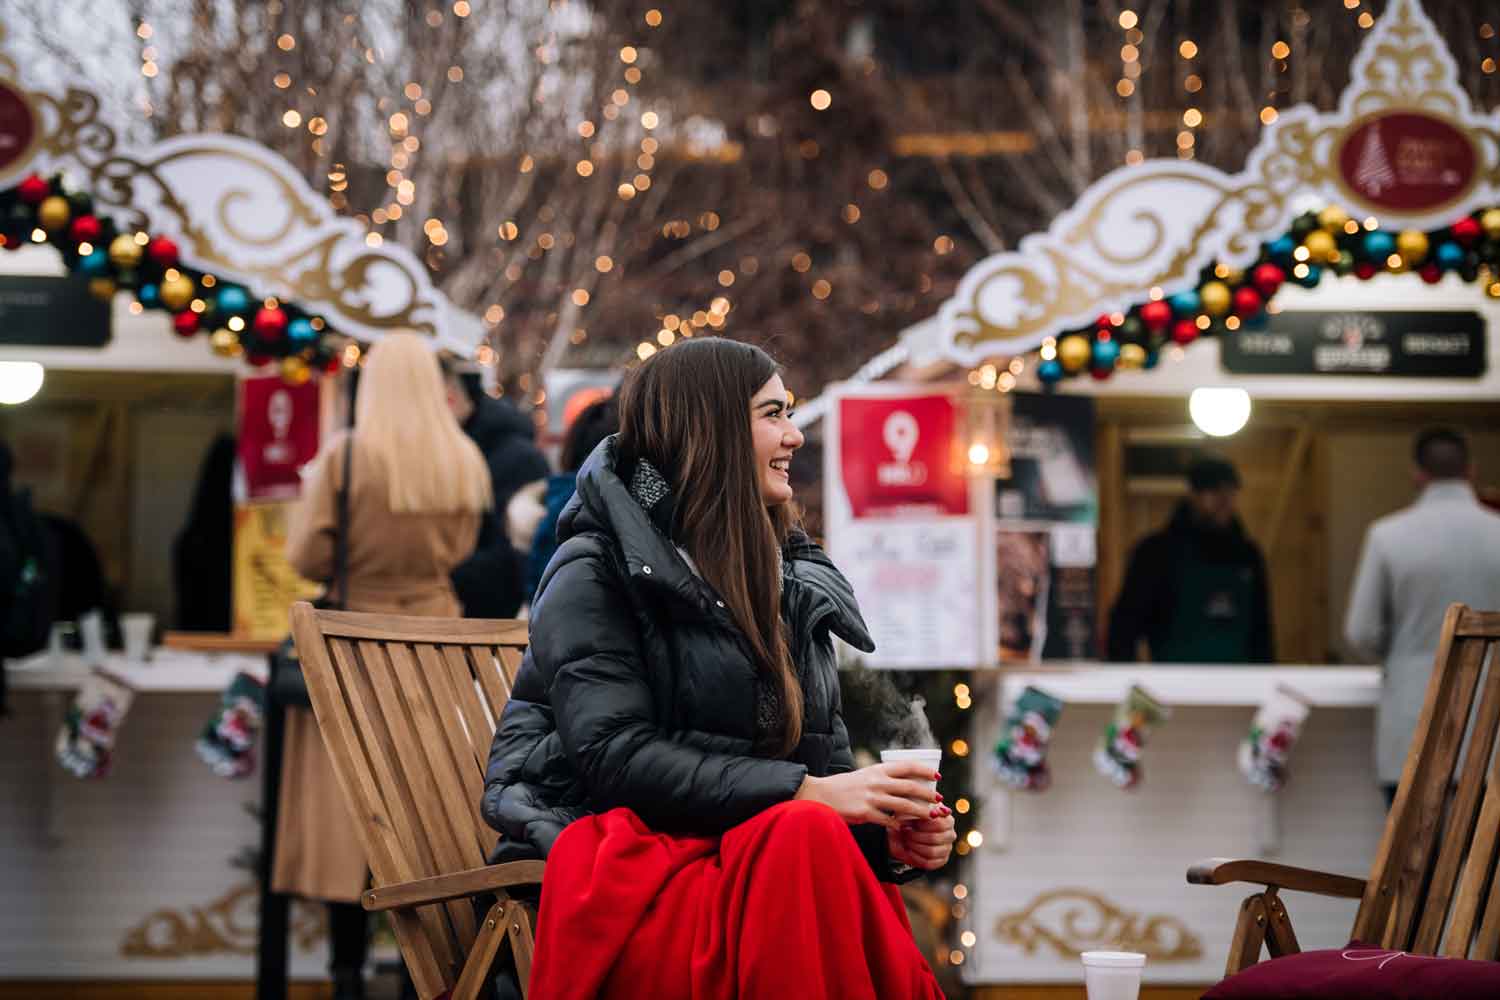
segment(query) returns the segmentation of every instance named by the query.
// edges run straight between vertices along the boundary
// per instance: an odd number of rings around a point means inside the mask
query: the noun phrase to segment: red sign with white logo
[[[1416,111],[1400,111],[1372,116],[1350,130],[1339,147],[1337,157],[1340,174],[1350,193],[1374,209],[1416,214],[1439,210],[1457,201],[1469,191],[1477,175],[1477,152],[1467,135],[1443,119]]]
[[[278,376],[245,379],[241,384],[238,452],[250,499],[294,498],[300,493],[300,468],[317,455],[319,444],[319,382],[314,379],[300,385],[290,385]]]
[[[962,516],[969,513],[968,486],[958,454],[959,414],[950,396],[935,394],[919,396],[880,398],[846,398],[839,401],[840,455],[842,481],[855,518],[921,514]]]

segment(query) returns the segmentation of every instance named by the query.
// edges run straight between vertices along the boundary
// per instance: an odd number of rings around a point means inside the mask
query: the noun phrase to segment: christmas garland
[[[315,370],[334,371],[339,366],[346,338],[333,331],[323,319],[289,303],[254,296],[245,288],[181,264],[177,245],[166,236],[123,230],[109,217],[95,214],[93,199],[86,193],[66,191],[60,176],[46,179],[34,173],[0,195],[0,246],[12,251],[29,242],[53,244],[59,251],[69,271],[87,277],[90,294],[108,303],[119,290],[131,290],[141,308],[170,311],[175,332],[185,339],[206,332],[214,353],[228,357],[244,356],[255,368],[278,362],[282,378],[295,384],[307,381]]]
[[[1500,296],[1500,212],[1494,207],[1461,217],[1449,226],[1430,231],[1406,230],[1395,233],[1381,229],[1373,218],[1359,222],[1337,205],[1298,216],[1287,234],[1263,245],[1256,263],[1242,271],[1219,264],[1204,268],[1193,288],[1166,295],[1154,288],[1152,298],[1123,313],[1101,315],[1092,325],[1065,333],[1041,347],[1037,376],[1046,385],[1087,372],[1097,379],[1107,379],[1118,369],[1150,369],[1157,364],[1161,348],[1169,342],[1184,346],[1203,336],[1219,336],[1264,324],[1267,305],[1286,281],[1315,288],[1326,272],[1367,280],[1378,273],[1415,271],[1426,283],[1435,284],[1451,271],[1468,283],[1485,278],[1490,294]]]

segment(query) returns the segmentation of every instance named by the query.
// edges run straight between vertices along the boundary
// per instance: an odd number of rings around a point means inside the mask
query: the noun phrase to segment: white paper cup
[[[126,658],[134,662],[143,662],[149,657],[152,636],[155,625],[155,615],[148,613],[128,613],[121,616],[120,621],[123,634]]]
[[[1143,953],[1107,951],[1090,951],[1081,953],[1088,1000],[1138,1000],[1142,975],[1146,957]]]
[[[882,763],[889,763],[915,761],[923,764],[930,768],[933,773],[939,773],[942,753],[941,748],[890,749],[882,750],[881,755]],[[937,785],[936,781],[930,780],[924,780],[920,782],[935,790]]]
[[[82,641],[82,652],[87,662],[97,665],[103,663],[106,654],[102,614],[97,610],[91,610],[79,616],[78,625]]]

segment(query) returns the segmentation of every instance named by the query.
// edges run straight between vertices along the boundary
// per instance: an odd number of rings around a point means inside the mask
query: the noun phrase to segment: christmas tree
[[[1396,178],[1381,138],[1378,124],[1372,123],[1355,171],[1354,183],[1360,190],[1373,197],[1377,197],[1387,188],[1394,185]]]

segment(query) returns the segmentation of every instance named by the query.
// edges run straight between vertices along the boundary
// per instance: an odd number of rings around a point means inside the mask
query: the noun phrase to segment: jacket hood
[[[713,600],[710,589],[693,572],[670,539],[621,476],[619,448],[617,435],[610,435],[594,450],[578,472],[576,492],[558,519],[558,535],[560,542],[580,533],[598,532],[613,538],[624,556],[626,571],[634,583],[664,589],[707,612]],[[831,632],[862,651],[871,652],[875,648],[850,585],[828,557],[803,531],[793,531],[783,548],[784,593],[791,621],[806,629],[825,623]],[[653,504],[652,510],[670,509],[670,495]]]
[[[520,409],[508,400],[481,396],[476,403],[473,411],[463,428],[487,456],[505,438],[519,437],[529,442],[534,440],[535,430],[533,423]]]

